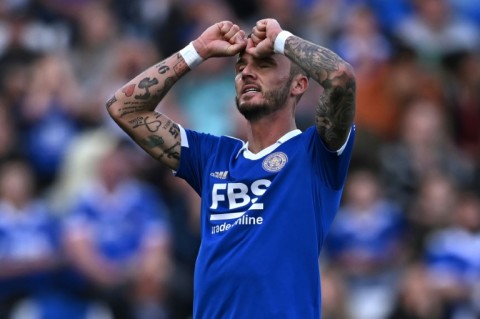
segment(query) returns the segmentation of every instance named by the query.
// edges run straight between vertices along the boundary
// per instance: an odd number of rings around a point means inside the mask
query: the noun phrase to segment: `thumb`
[[[256,55],[256,48],[254,43],[252,39],[250,38],[248,38],[246,43],[246,47],[245,50],[248,54],[250,54],[254,56]]]

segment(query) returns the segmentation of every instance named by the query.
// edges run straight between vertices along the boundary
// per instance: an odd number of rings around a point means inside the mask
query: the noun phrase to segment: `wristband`
[[[191,41],[187,46],[180,50],[180,54],[183,58],[190,69],[192,69],[198,65],[203,62],[203,58],[198,54]]]
[[[293,34],[288,31],[284,30],[282,30],[277,36],[274,42],[274,51],[275,53],[284,54],[284,51],[285,43],[288,37],[292,36]]]

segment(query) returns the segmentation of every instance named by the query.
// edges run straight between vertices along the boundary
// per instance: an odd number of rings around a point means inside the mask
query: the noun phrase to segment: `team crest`
[[[262,164],[263,169],[269,172],[277,172],[281,170],[285,165],[288,161],[288,158],[286,154],[282,152],[276,152],[271,154],[265,158]]]

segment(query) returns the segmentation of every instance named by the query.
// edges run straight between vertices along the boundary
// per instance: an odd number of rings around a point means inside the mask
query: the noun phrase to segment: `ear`
[[[300,74],[296,74],[298,75],[295,75],[292,81],[291,88],[291,94],[296,97],[299,96],[303,95],[308,88],[309,86],[309,80],[307,76]]]

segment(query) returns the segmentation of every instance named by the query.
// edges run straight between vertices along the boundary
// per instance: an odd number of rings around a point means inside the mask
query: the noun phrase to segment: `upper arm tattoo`
[[[299,65],[306,73],[320,84],[325,89],[319,99],[315,119],[317,130],[323,140],[329,149],[334,150],[338,150],[345,142],[353,122],[355,111],[355,98],[356,84],[353,70],[350,65],[329,49],[325,48],[304,40],[298,37],[292,36],[287,39],[285,49],[285,53],[291,60]]]
[[[326,89],[319,99],[316,111],[316,116],[315,120],[318,132],[329,149],[338,151],[345,142],[352,125],[355,112],[355,83],[353,80],[349,80],[345,85]]]

